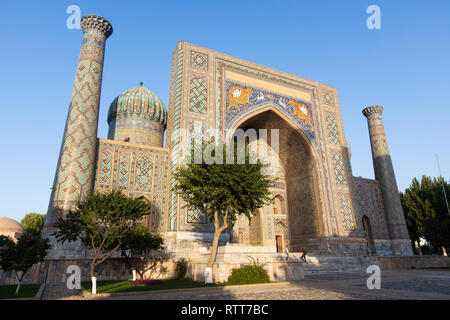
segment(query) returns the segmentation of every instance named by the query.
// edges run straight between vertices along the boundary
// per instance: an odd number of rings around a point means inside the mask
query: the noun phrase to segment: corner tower
[[[375,179],[379,182],[384,206],[388,230],[392,246],[392,253],[395,255],[412,255],[412,249],[400,200],[394,171],[382,120],[383,106],[369,106],[362,111],[368,122],[375,176]]]
[[[94,183],[95,159],[96,155],[98,120],[104,56],[105,42],[113,31],[112,25],[105,19],[99,16],[88,15],[81,18],[81,25],[84,35],[72,93],[71,100],[54,181],[44,228],[44,235],[52,239],[53,247],[50,255],[54,257],[78,257],[83,254],[84,249],[79,245],[67,243],[63,247],[57,244],[50,235],[54,232],[54,225],[58,218],[70,209],[78,205],[83,198],[92,191]]]
[[[167,121],[167,111],[163,103],[153,92],[145,88],[141,82],[139,87],[133,88],[128,90],[116,98],[111,104],[108,115],[108,122],[109,126],[108,139],[113,140],[157,147],[162,147]]]

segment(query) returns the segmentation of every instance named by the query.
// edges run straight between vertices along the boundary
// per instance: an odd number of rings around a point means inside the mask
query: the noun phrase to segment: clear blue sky
[[[46,212],[65,123],[83,31],[66,29],[66,7],[74,4],[80,6],[82,14],[98,14],[108,19],[114,25],[114,33],[107,42],[100,114],[99,136],[105,138],[107,134],[106,116],[109,105],[116,96],[142,81],[168,105],[171,55],[177,41],[181,40],[337,87],[346,136],[352,150],[352,167],[354,176],[374,178],[367,124],[360,111],[367,105],[380,104],[385,107],[384,116],[385,127],[400,191],[406,188],[413,177],[438,174],[435,153],[439,154],[442,172],[446,179],[450,179],[450,152],[448,138],[450,114],[450,0],[416,1],[349,0],[245,1],[192,0],[172,1],[2,1],[0,32],[2,41],[0,77],[0,135],[2,139],[1,154],[0,215],[20,220],[27,212]],[[366,29],[366,8],[372,4],[380,5],[382,30]]]

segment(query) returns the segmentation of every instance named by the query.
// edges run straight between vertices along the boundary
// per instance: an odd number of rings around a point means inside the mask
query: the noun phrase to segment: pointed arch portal
[[[289,250],[293,252],[303,248],[308,239],[320,237],[323,233],[321,198],[319,184],[319,171],[314,149],[309,138],[285,116],[272,106],[268,106],[264,109],[261,109],[256,112],[252,112],[236,124],[235,129],[254,129],[258,132],[259,129],[267,129],[268,133],[268,139],[267,143],[271,146],[270,135],[270,131],[274,129],[279,129],[279,159],[284,170],[286,195],[287,195],[287,206],[288,226],[290,237]]]

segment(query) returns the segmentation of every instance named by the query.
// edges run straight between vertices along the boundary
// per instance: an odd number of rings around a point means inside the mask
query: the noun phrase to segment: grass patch
[[[21,285],[19,292],[16,296],[15,292],[17,287],[17,285],[10,285],[0,286],[0,299],[6,299],[27,298],[31,298],[35,297],[40,287],[40,284],[24,284],[26,285]]]
[[[167,279],[161,281],[163,282],[159,284],[147,285],[132,285],[130,280],[118,281],[97,281],[97,293],[104,293],[127,292],[145,291],[160,290],[180,289],[187,288],[212,287],[227,285],[225,283],[219,283],[207,284],[189,279],[184,279],[180,280],[176,279]],[[92,283],[90,282],[83,282],[82,286],[91,293]]]

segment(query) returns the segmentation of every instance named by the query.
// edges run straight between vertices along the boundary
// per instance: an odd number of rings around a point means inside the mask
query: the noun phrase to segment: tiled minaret
[[[412,255],[412,249],[399,196],[398,189],[383,124],[382,118],[383,106],[369,106],[363,110],[363,114],[367,118],[369,130],[372,152],[375,175],[375,179],[379,182],[381,190],[385,211],[387,224],[392,246],[392,253],[395,255]]]
[[[112,25],[104,18],[93,15],[86,15],[81,20],[81,24],[84,35],[67,119],[48,210],[43,234],[51,239],[53,247],[49,256],[54,257],[79,257],[84,255],[84,249],[77,243],[66,243],[62,245],[56,242],[51,235],[55,230],[54,225],[58,218],[70,209],[79,204],[82,199],[93,190],[97,137],[98,120],[105,44],[106,40],[113,32]]]

